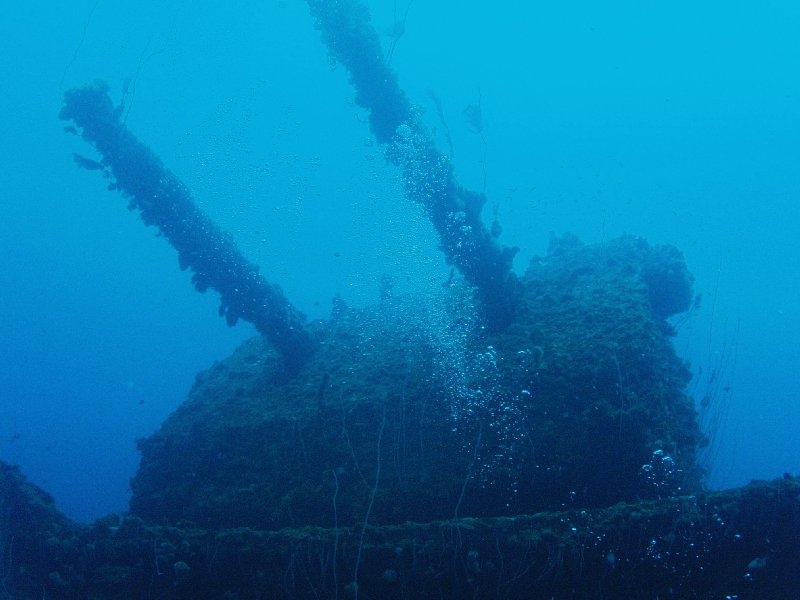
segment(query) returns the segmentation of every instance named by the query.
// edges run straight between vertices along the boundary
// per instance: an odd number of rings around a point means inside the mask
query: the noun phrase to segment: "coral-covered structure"
[[[371,129],[403,176],[408,197],[422,205],[437,230],[443,255],[464,277],[454,276],[433,296],[386,298],[370,308],[349,309],[339,301],[330,319],[308,324],[276,286],[264,280],[224,233],[196,207],[187,188],[122,123],[103,83],[67,92],[61,117],[100,153],[99,162],[75,155],[79,166],[99,170],[177,250],[181,267],[191,269],[197,290],[216,289],[222,298],[220,312],[231,324],[243,317],[262,333],[199,376],[188,398],[151,437],[138,441],[143,460],[133,480],[130,513],[82,527],[59,515],[47,493],[27,483],[17,468],[0,463],[0,599],[159,599],[353,598],[594,599],[598,598],[795,599],[800,585],[796,561],[800,539],[800,484],[792,478],[716,494],[703,492],[695,455],[704,442],[686,386],[690,373],[673,351],[671,318],[691,307],[693,283],[679,250],[628,236],[587,247],[570,235],[554,239],[546,256],[534,259],[522,277],[510,271],[515,249],[501,246],[480,218],[485,197],[459,186],[448,158],[436,149],[385,60],[367,11],[357,0],[307,0],[331,57],[349,70],[358,103],[369,111]]]
[[[332,320],[311,326],[320,348],[290,379],[278,374],[282,359],[261,337],[247,341],[230,357],[200,375],[189,398],[153,436],[140,442],[143,455],[129,515],[106,517],[87,527],[60,516],[48,495],[26,481],[17,468],[0,463],[0,598],[4,600],[160,598],[164,600],[310,598],[593,600],[597,598],[794,599],[800,583],[795,557],[800,549],[800,483],[793,477],[713,494],[700,490],[693,455],[702,441],[685,388],[687,373],[670,346],[670,313],[688,307],[692,280],[677,250],[630,237],[588,247],[567,236],[553,240],[548,256],[535,259],[520,283],[522,292],[514,321],[500,333],[479,326],[469,292],[454,284],[426,300],[392,298],[367,309],[340,309]],[[656,300],[652,294],[669,289],[672,298]]]
[[[697,489],[696,450],[703,440],[695,419],[693,400],[684,393],[690,373],[672,351],[663,303],[653,303],[654,286],[670,288],[681,301],[672,308],[687,310],[692,282],[679,253],[670,247],[652,247],[639,238],[627,237],[591,247],[555,240],[548,256],[535,260],[521,282],[521,300],[513,323],[498,333],[480,327],[468,294],[458,286],[442,290],[439,298],[410,299],[390,298],[371,308],[346,310],[329,322],[315,324],[315,336],[323,340],[319,349],[291,381],[276,377],[276,358],[259,339],[250,340],[229,358],[199,376],[189,398],[153,436],[139,442],[143,458],[133,486],[132,512],[149,522],[267,528],[403,523],[467,516],[500,516],[559,509],[596,507]]]
[[[258,267],[242,256],[230,235],[224,232],[197,207],[187,187],[162,163],[160,159],[127,128],[121,119],[122,107],[114,105],[108,94],[108,85],[99,81],[84,87],[66,92],[60,118],[73,121],[76,127],[66,126],[66,131],[79,134],[101,154],[100,162],[75,154],[74,159],[80,167],[102,171],[110,181],[109,189],[118,191],[129,200],[129,209],[138,210],[145,225],[157,227],[160,234],[177,250],[180,268],[193,271],[192,281],[197,291],[204,292],[209,288],[216,290],[221,298],[219,313],[232,326],[241,318],[249,322],[278,349],[285,364],[292,369],[313,351],[313,343],[304,327],[304,317],[285,297],[280,288],[260,275]]]
[[[501,246],[490,229],[484,225],[481,214],[487,196],[468,190],[458,183],[448,156],[439,151],[412,108],[412,104],[400,88],[395,74],[384,57],[378,35],[372,26],[368,9],[357,0],[306,0],[332,60],[342,64],[349,71],[351,84],[355,87],[357,104],[368,110],[370,127],[376,139],[387,148],[386,158],[401,169],[407,197],[423,207],[439,235],[441,249],[449,263],[455,266],[475,289],[480,302],[477,307],[490,327],[497,328],[509,323],[519,293],[511,266],[518,248]]]

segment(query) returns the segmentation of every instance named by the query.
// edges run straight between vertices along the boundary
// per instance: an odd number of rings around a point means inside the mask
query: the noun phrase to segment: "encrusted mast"
[[[313,350],[312,338],[303,327],[304,317],[285,297],[279,287],[266,281],[259,273],[259,269],[240,254],[231,236],[223,231],[196,206],[188,189],[161,161],[149,148],[135,137],[120,120],[120,108],[113,106],[106,83],[96,82],[88,86],[68,91],[60,115],[61,119],[72,120],[81,131],[81,136],[96,148],[102,157],[100,163],[75,154],[75,163],[84,168],[102,170],[112,181],[108,189],[118,190],[129,199],[129,209],[138,209],[145,225],[154,225],[178,252],[180,268],[192,270],[194,287],[201,293],[212,287],[220,294],[221,302],[219,312],[231,326],[240,318],[252,323],[278,350],[290,368],[301,364]],[[74,127],[67,127],[67,131],[77,132]]]
[[[378,141],[387,146],[386,158],[401,169],[408,197],[423,206],[440,236],[440,247],[449,263],[458,269],[476,290],[486,322],[497,329],[511,320],[518,295],[518,283],[510,268],[517,249],[501,246],[480,219],[486,196],[463,188],[456,179],[449,158],[439,151],[417,117],[386,61],[366,8],[357,1],[307,0],[310,8],[332,57],[346,66],[357,93],[356,102],[369,110],[371,129]],[[240,254],[231,236],[222,231],[196,206],[188,189],[147,146],[137,139],[120,120],[120,109],[110,100],[107,84],[96,82],[85,87],[67,91],[60,117],[74,122],[84,140],[93,145],[101,155],[100,163],[75,154],[76,163],[83,168],[102,170],[112,181],[108,189],[118,190],[130,200],[128,208],[137,209],[146,225],[155,225],[178,252],[181,268],[193,270],[193,283],[200,292],[213,287],[221,296],[220,314],[232,326],[239,318],[249,321],[275,346],[289,366],[302,364],[315,347],[303,324],[305,318],[285,297],[279,287],[266,281],[252,264]],[[74,127],[65,128],[78,134]]]
[[[456,180],[449,158],[437,149],[433,141],[415,115],[410,102],[398,84],[397,78],[384,57],[379,38],[371,24],[368,9],[357,0],[306,0],[332,58],[345,66],[350,74],[350,80],[356,91],[356,102],[368,110],[371,129],[378,141],[387,146],[387,158],[402,170],[407,197],[423,206],[439,235],[440,247],[449,263],[459,269],[467,281],[476,288],[486,320],[494,327],[502,326],[510,320],[518,296],[517,281],[511,270],[512,259],[519,248],[501,246],[481,220],[481,211],[486,199],[485,195],[465,189]]]

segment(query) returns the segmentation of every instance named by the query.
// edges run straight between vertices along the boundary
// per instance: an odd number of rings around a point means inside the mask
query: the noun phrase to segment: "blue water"
[[[209,2],[27,1],[0,6],[1,149],[0,182],[0,459],[21,465],[30,480],[47,488],[65,514],[82,521],[125,510],[137,461],[134,439],[150,434],[185,397],[196,373],[222,358],[255,331],[245,323],[229,329],[217,315],[217,297],[196,294],[170,247],[146,228],[96,173],[75,168],[71,153],[93,154],[77,137],[64,134],[57,116],[64,90],[102,78],[110,84],[116,101],[126,96],[125,123],[191,188],[199,205],[234,236],[242,251],[311,318],[327,316],[335,292],[355,306],[377,300],[381,276],[392,274],[401,290],[421,293],[447,276],[432,230],[419,209],[404,199],[399,179],[374,143],[342,67],[333,68],[301,0]],[[444,150],[450,150],[430,91],[441,101],[460,182],[487,193],[486,221],[498,214],[504,228],[502,243],[522,247],[514,267],[521,273],[532,256],[544,253],[551,233],[574,232],[586,242],[599,242],[627,232],[679,246],[695,276],[702,307],[681,325],[675,347],[697,375],[690,391],[711,401],[702,421],[713,441],[706,454],[709,487],[725,487],[799,471],[800,387],[800,248],[796,241],[800,217],[800,5],[794,2],[587,2],[538,3],[417,0],[408,10],[403,36],[391,36],[408,5],[402,0],[369,0],[375,23],[388,47],[396,40],[391,64]],[[466,117],[480,105],[482,132]]]

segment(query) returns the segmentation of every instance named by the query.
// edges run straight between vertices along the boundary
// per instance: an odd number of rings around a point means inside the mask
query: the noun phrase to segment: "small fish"
[[[88,158],[76,153],[73,153],[73,157],[74,161],[79,167],[84,168],[88,170],[104,170],[105,166],[98,161]]]

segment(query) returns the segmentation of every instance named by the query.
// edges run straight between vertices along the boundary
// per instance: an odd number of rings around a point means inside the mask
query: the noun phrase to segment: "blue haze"
[[[254,331],[244,323],[230,330],[217,315],[217,297],[194,292],[172,249],[141,222],[96,173],[76,169],[70,153],[93,154],[77,137],[65,135],[57,118],[64,90],[104,78],[119,100],[127,87],[125,123],[191,188],[199,205],[234,235],[242,251],[311,318],[327,316],[335,292],[356,306],[377,299],[380,276],[392,274],[402,290],[421,294],[447,276],[433,234],[419,209],[404,199],[395,171],[382,161],[341,67],[332,68],[302,0],[201,3],[174,0],[129,2],[29,0],[0,6],[0,158],[0,302],[0,459],[19,464],[29,478],[53,494],[60,509],[82,522],[125,509],[137,461],[134,440],[151,433],[186,396],[196,373],[226,356]],[[521,273],[532,256],[544,253],[551,233],[574,232],[586,242],[599,242],[627,232],[680,247],[694,275],[703,305],[680,328],[675,347],[697,374],[690,391],[711,401],[703,420],[710,436],[708,486],[727,487],[800,470],[797,432],[800,428],[800,250],[797,241],[800,216],[800,5],[790,1],[738,2],[540,2],[415,0],[391,59],[401,82],[446,151],[445,132],[429,92],[439,97],[453,142],[453,159],[462,183],[488,193],[487,221],[496,210],[504,227],[503,243],[522,247],[514,267]],[[368,0],[376,26],[389,46],[395,18],[405,13],[406,1]],[[485,143],[470,127],[463,110],[480,102]]]

